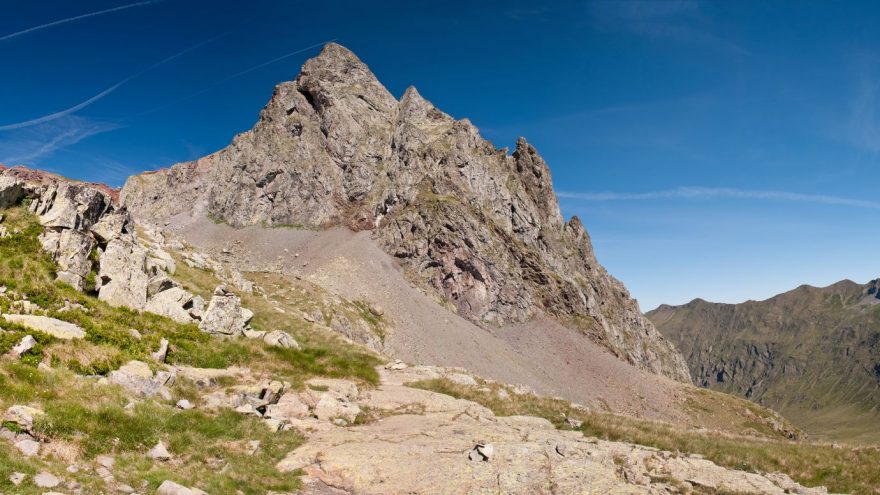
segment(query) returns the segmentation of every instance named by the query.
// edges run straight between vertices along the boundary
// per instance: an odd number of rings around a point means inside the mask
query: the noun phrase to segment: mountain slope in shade
[[[743,396],[779,411],[813,435],[835,438],[875,441],[880,438],[880,297],[880,279],[862,285],[846,280],[824,288],[804,286],[764,301],[750,301],[740,304],[715,304],[698,299],[681,306],[662,306],[646,314],[664,335],[678,345],[687,360],[694,380],[698,385]]]
[[[452,119],[410,87],[399,101],[387,91],[363,62],[347,49],[330,43],[319,56],[306,62],[297,80],[279,84],[253,129],[235,137],[230,146],[201,160],[130,178],[122,190],[122,201],[139,221],[165,219],[197,212],[237,228],[258,225],[325,229],[340,225],[356,231],[371,231],[371,238],[402,266],[413,283],[429,291],[464,318],[488,328],[515,325],[548,315],[583,333],[631,365],[681,381],[690,381],[686,365],[678,351],[645,319],[625,288],[596,261],[587,231],[576,217],[566,222],[561,215],[547,165],[534,148],[521,138],[512,154],[485,141],[469,121]]]

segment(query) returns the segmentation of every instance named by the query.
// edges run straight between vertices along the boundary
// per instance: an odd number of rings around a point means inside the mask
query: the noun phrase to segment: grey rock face
[[[92,263],[90,257],[92,251],[96,246],[95,240],[88,234],[78,230],[67,229],[48,230],[42,234],[40,238],[44,250],[50,253],[58,266],[57,278],[81,291],[85,289],[86,279],[92,268]]]
[[[553,189],[549,168],[532,145],[520,138],[512,155],[486,141],[468,120],[456,120],[437,109],[411,87],[398,102],[354,54],[337,44],[328,44],[320,55],[306,63],[296,81],[279,84],[253,129],[237,136],[229,147],[200,160],[128,179],[120,200],[136,216],[148,220],[204,208],[204,212],[231,225],[297,225],[321,228],[340,224],[356,230],[372,230],[375,240],[414,274],[418,282],[450,303],[462,316],[482,325],[499,325],[525,321],[543,312],[576,327],[623,359],[642,368],[686,382],[691,381],[683,357],[641,315],[639,308],[621,283],[609,275],[595,258],[589,237],[577,217],[565,223]]]
[[[136,309],[143,309],[147,301],[147,288],[150,281],[146,271],[146,250],[135,241],[121,238],[117,238],[109,242],[104,252],[100,258],[100,268],[98,276],[100,281],[99,298],[113,305],[124,306]]]
[[[25,195],[23,184],[20,180],[5,176],[0,178],[0,208],[7,208],[19,202]]]
[[[40,222],[44,227],[71,229],[87,229],[94,225],[111,206],[111,200],[104,193],[87,185],[62,182],[48,186],[41,196],[32,203],[32,210],[40,216]]]

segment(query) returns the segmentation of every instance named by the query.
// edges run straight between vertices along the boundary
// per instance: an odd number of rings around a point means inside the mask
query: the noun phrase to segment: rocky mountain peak
[[[230,146],[199,162],[182,163],[167,170],[130,178],[123,191],[123,203],[143,222],[196,211],[236,227],[292,225],[320,228],[342,225],[358,231],[369,230],[377,244],[411,272],[415,283],[438,295],[464,317],[478,324],[502,326],[547,314],[577,328],[621,358],[637,366],[684,381],[689,380],[684,359],[642,316],[624,287],[597,263],[588,236],[579,219],[564,222],[553,187],[549,167],[534,147],[521,137],[511,155],[482,138],[471,121],[454,119],[436,108],[411,86],[398,102],[359,58],[341,45],[328,44],[320,55],[306,62],[296,80],[279,84],[253,129],[236,137]]]

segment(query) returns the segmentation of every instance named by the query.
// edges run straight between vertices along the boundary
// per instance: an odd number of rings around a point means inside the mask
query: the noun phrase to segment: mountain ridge
[[[646,314],[661,332],[677,344],[687,359],[695,383],[701,386],[742,396],[779,411],[813,435],[876,441],[877,405],[880,401],[880,324],[880,278],[864,284],[843,280],[825,287],[804,285],[762,301],[750,301],[738,304],[710,303],[699,299],[680,306],[662,306]]]
[[[331,43],[316,57],[306,62],[295,81],[279,83],[253,129],[237,135],[228,147],[196,161],[129,178],[121,193],[121,201],[138,219],[170,219],[194,210],[235,227],[258,225],[325,229],[339,224],[355,231],[369,230],[377,243],[403,265],[415,284],[430,291],[464,317],[479,325],[500,326],[518,323],[546,314],[578,329],[622,359],[641,368],[682,381],[690,381],[683,358],[646,320],[626,289],[596,261],[588,233],[576,216],[566,222],[562,217],[546,163],[527,141],[520,137],[513,152],[493,147],[467,119],[455,120],[424,99],[413,86],[398,101],[386,90],[364,63],[345,47]]]

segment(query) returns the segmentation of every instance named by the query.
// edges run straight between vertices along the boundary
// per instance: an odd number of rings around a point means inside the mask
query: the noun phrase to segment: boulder
[[[297,350],[301,349],[296,340],[287,333],[282,331],[277,330],[268,333],[263,338],[265,343],[271,346],[286,348],[292,348]]]
[[[150,398],[158,396],[166,400],[171,400],[171,394],[166,385],[172,385],[176,375],[172,373],[160,371],[154,375],[149,366],[145,363],[138,361],[131,361],[117,370],[113,371],[108,375],[107,380],[111,383],[119,385],[131,392],[140,396]]]
[[[167,276],[161,273],[152,276],[149,281],[147,288],[147,293],[149,299],[160,293],[175,287],[179,287],[179,284],[174,281]]]
[[[280,398],[276,404],[269,405],[264,416],[266,418],[287,421],[304,418],[309,416],[309,407],[301,400],[297,394],[291,393],[286,393]]]
[[[59,231],[49,230],[40,235],[40,239],[43,249],[50,254],[57,265],[57,279],[72,286],[81,292],[85,287],[85,281],[92,268],[92,262],[90,256],[95,246],[95,242],[91,235],[77,230],[63,229]]]
[[[156,492],[156,495],[207,495],[207,493],[201,490],[194,488],[188,488],[178,484],[169,480],[165,480],[159,487]]]
[[[11,350],[9,354],[13,356],[14,358],[18,358],[25,353],[34,347],[37,343],[33,336],[27,335],[15,346]]]
[[[3,423],[13,423],[19,427],[23,432],[31,432],[33,428],[35,418],[36,418],[44,414],[41,410],[28,406],[22,405],[14,405],[9,407],[3,417]]]
[[[65,340],[80,339],[85,337],[85,331],[81,328],[74,324],[53,318],[43,316],[29,315],[13,315],[7,314],[2,317],[7,321],[17,324],[45,333],[59,339]]]
[[[328,392],[323,395],[316,404],[314,413],[317,418],[323,421],[332,421],[336,419],[344,419],[347,423],[352,423],[362,411],[359,406],[348,401],[345,397],[333,392]]]
[[[167,448],[161,440],[147,453],[147,457],[154,460],[163,461],[169,461],[172,457]]]
[[[31,457],[35,456],[39,453],[40,449],[40,444],[36,441],[31,438],[25,438],[14,443],[14,447],[21,452],[24,457]]]
[[[106,244],[115,239],[126,236],[133,240],[133,231],[129,215],[125,212],[114,212],[102,216],[90,229],[95,238],[103,244]]]
[[[13,206],[23,199],[25,195],[25,191],[22,182],[13,178],[4,176],[0,176],[0,209],[4,209]]]
[[[143,309],[147,301],[147,289],[149,282],[149,278],[145,270],[146,256],[145,250],[135,242],[121,238],[117,238],[109,242],[100,260],[99,277],[100,281],[99,298],[115,306],[125,306],[135,309]]]
[[[13,472],[8,478],[11,483],[16,486],[18,486],[22,483],[23,483],[27,476],[26,474],[18,472]]]
[[[160,345],[159,349],[151,354],[152,359],[161,363],[164,363],[167,355],[169,344],[169,340],[162,338],[160,341]]]
[[[194,320],[189,310],[193,307],[193,294],[179,287],[172,287],[151,297],[143,309],[146,311],[168,317],[179,323],[190,323]]]
[[[160,270],[173,275],[176,271],[176,263],[171,255],[166,251],[157,247],[151,247],[148,253],[147,266],[150,273],[158,273]]]
[[[238,336],[243,334],[253,316],[251,311],[241,307],[241,301],[239,297],[227,291],[224,286],[219,286],[215,291],[199,326],[202,331],[211,334],[225,336]]]
[[[49,472],[43,471],[38,474],[33,478],[33,482],[37,487],[44,488],[54,488],[61,484],[61,480]]]
[[[31,209],[40,216],[39,221],[43,226],[51,228],[78,229],[88,229],[97,223],[100,218],[111,206],[111,199],[98,189],[86,184],[60,182],[47,187],[38,199],[33,202]]]

